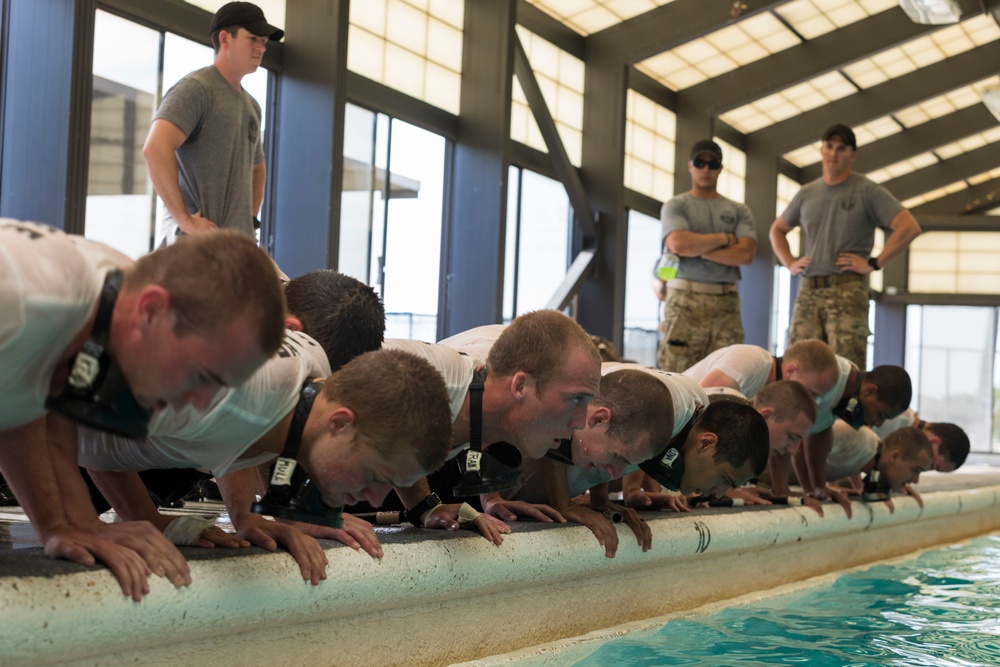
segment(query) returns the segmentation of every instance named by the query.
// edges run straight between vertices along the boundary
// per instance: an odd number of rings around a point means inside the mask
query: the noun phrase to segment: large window
[[[516,29],[550,114],[556,125],[559,136],[570,161],[577,166],[581,165],[583,120],[584,62],[518,25]],[[514,76],[512,90],[510,138],[544,152],[548,151],[547,147],[528,104],[519,80]]]
[[[443,193],[446,139],[389,116],[347,104],[345,119],[344,173],[338,270],[378,288],[387,312],[387,337],[436,340]]]
[[[507,209],[503,312],[504,321],[509,321],[520,314],[545,307],[565,277],[571,258],[572,212],[567,194],[560,182],[527,170],[511,167],[508,180],[509,203]]]
[[[155,222],[162,207],[149,180],[142,150],[155,110],[165,91],[188,72],[213,64],[213,49],[169,33],[156,31],[103,11],[96,12],[93,75],[93,92],[87,204],[85,216],[85,235],[114,247],[135,259],[160,243]],[[261,69],[243,79],[243,87],[266,109],[267,71]]]
[[[350,20],[348,44],[348,68],[354,72],[457,115],[459,111],[463,39],[464,3],[457,0],[432,1],[406,0],[363,0],[350,3]]]
[[[626,187],[663,201],[670,199],[674,194],[674,165],[676,145],[676,114],[633,90],[627,92],[625,163],[624,182]]]
[[[625,289],[624,343],[622,351],[623,358],[655,367],[661,303],[652,290],[653,278],[653,268],[661,253],[662,226],[659,219],[631,210],[628,214],[628,228]]]
[[[906,366],[916,389],[912,404],[922,419],[932,422],[952,422],[964,428],[970,437],[973,452],[1000,452],[1000,341],[997,336],[998,309],[989,307],[935,306],[914,306],[907,307]]]

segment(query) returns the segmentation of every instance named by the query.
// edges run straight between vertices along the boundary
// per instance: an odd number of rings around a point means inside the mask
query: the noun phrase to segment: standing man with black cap
[[[769,235],[773,249],[780,262],[795,275],[804,275],[793,313],[788,343],[810,338],[823,340],[838,354],[850,360],[860,369],[866,368],[869,302],[868,274],[882,268],[905,249],[921,230],[913,215],[884,188],[852,170],[857,151],[855,135],[849,127],[838,123],[825,131],[821,139],[822,177],[803,186],[783,213],[772,224]],[[799,258],[793,257],[786,235],[796,226],[802,226],[805,253]],[[875,226],[892,232],[879,256],[871,257]]]
[[[741,276],[739,266],[751,264],[756,246],[756,236],[750,209],[717,193],[717,184],[722,168],[721,148],[712,140],[702,140],[693,144],[688,165],[692,185],[690,190],[667,201],[661,211],[664,253],[676,255],[676,276],[659,276],[667,280],[664,313],[660,328],[662,334],[657,357],[658,368],[680,373],[718,348],[744,342],[744,335],[736,284]]]
[[[285,33],[267,22],[261,9],[250,2],[231,2],[222,6],[214,16],[209,28],[215,52],[214,64],[188,74],[168,91],[155,115],[143,152],[152,182],[166,209],[163,227],[165,245],[171,243],[182,234],[191,234],[218,228],[235,229],[253,238],[257,214],[262,204],[266,172],[261,135],[261,108],[241,85],[242,79],[257,70],[269,41],[279,41]]]

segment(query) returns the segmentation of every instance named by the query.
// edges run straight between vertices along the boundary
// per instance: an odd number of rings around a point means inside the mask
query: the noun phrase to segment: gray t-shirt
[[[176,150],[179,172],[179,183],[188,213],[198,212],[222,228],[233,229],[254,238],[252,199],[252,172],[255,165],[264,159],[261,135],[261,111],[257,102],[243,89],[236,91],[213,65],[190,73],[180,80],[168,91],[154,117],[171,122],[187,135],[187,140]],[[166,220],[164,229],[170,236],[177,224]]]
[[[828,276],[840,273],[836,265],[837,256],[844,251],[868,258],[874,243],[875,226],[888,229],[892,221],[903,207],[886,189],[861,175],[852,173],[844,182],[831,186],[818,179],[803,186],[781,216],[789,227],[801,226],[803,231],[805,253],[811,260],[804,274],[808,277]]]
[[[738,238],[752,238],[756,243],[756,235],[750,210],[747,206],[722,196],[712,199],[697,198],[687,192],[666,201],[661,210],[662,236],[663,240],[673,231],[687,231],[703,234],[730,232]],[[680,257],[677,278],[708,283],[734,283],[742,277],[739,268],[720,264],[701,257]]]

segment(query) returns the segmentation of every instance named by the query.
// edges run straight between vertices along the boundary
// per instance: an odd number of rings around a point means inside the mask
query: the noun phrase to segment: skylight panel
[[[674,0],[529,0],[527,1],[582,35],[589,35],[645,13],[663,5],[670,4]],[[451,2],[455,4],[462,4],[457,0],[436,0]]]

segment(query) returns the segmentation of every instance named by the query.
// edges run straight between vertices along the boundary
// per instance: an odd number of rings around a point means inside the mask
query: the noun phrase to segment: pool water
[[[576,665],[581,667],[691,665],[805,665],[810,667],[927,666],[968,667],[975,665],[1000,665],[1000,535],[979,537],[970,542],[926,552],[914,559],[845,574],[830,584],[762,600],[701,617],[670,621],[654,634],[613,639]]]

